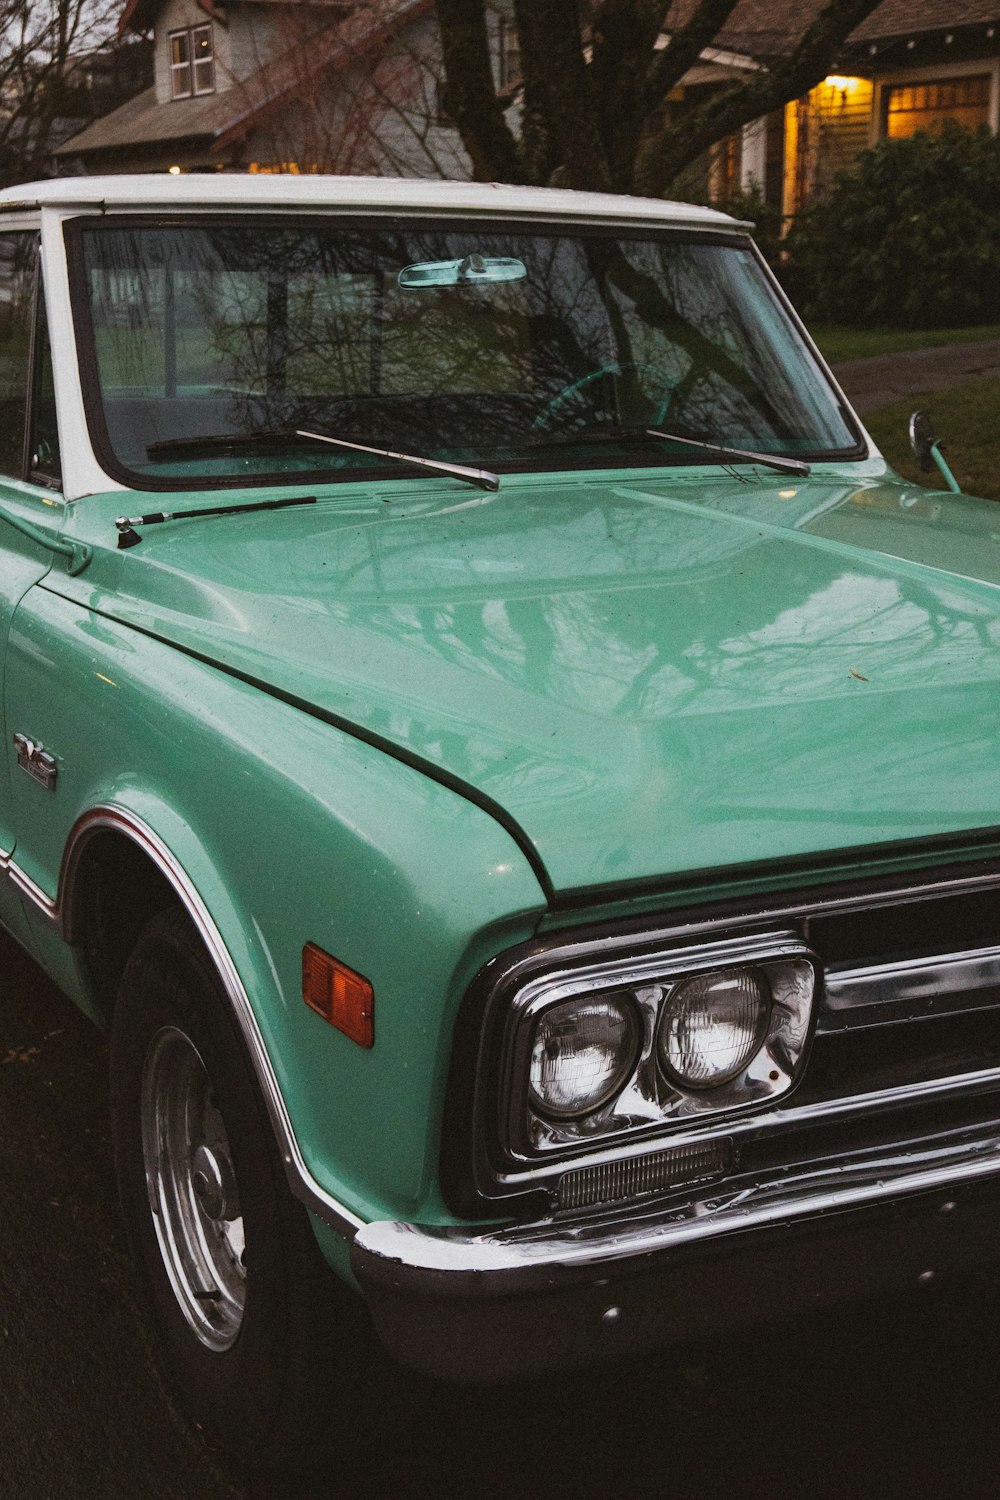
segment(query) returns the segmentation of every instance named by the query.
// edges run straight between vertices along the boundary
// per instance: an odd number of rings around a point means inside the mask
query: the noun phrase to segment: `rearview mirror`
[[[461,259],[411,264],[398,272],[397,283],[403,289],[413,289],[429,286],[447,286],[505,282],[524,279],[527,273],[523,261],[514,258],[486,257],[474,252]]]

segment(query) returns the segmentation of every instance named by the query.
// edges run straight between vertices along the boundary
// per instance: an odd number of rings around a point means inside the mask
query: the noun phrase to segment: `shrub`
[[[985,126],[973,132],[949,121],[942,129],[901,140],[888,140],[863,153],[852,170],[839,175],[828,198],[800,217],[786,243],[797,275],[807,289],[808,314],[832,322],[926,328],[1000,321],[1000,142]]]

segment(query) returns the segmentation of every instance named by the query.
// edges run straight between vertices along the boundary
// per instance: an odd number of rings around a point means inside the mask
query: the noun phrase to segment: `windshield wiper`
[[[491,492],[498,491],[500,484],[499,477],[489,471],[368,445],[310,430],[294,429],[185,437],[158,441],[146,446],[147,459],[196,457],[206,454],[225,456],[249,449],[279,449],[298,445],[302,440],[325,443],[398,461],[444,473]]]
[[[301,445],[294,432],[287,429],[277,429],[240,433],[193,435],[156,441],[146,446],[146,459],[199,457],[207,454],[222,456],[235,455],[248,450],[272,449],[276,452]]]
[[[335,445],[359,452],[363,452],[444,473],[491,492],[497,491],[500,486],[499,477],[492,472],[449,462],[432,460],[424,457],[367,445],[334,437],[328,434],[296,429],[296,436]]]
[[[739,449],[720,444],[694,440],[657,428],[645,428],[645,432],[650,436],[675,442],[714,455],[722,461],[736,460],[756,463],[770,467],[780,472],[790,473],[802,477],[808,477],[811,471],[810,465],[802,461],[790,458],[768,455],[753,451]]]
[[[598,429],[547,435],[532,440],[538,446],[566,446],[625,441],[648,437],[671,441],[710,454],[720,462],[745,461],[765,465],[780,471],[806,478],[811,471],[808,464],[800,460],[733,448],[717,443],[708,443],[687,438],[657,428],[635,428],[616,425],[611,425]]]

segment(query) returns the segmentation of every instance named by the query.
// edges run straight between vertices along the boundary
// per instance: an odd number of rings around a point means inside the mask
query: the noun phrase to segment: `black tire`
[[[355,1400],[364,1396],[372,1334],[362,1303],[338,1283],[321,1256],[305,1212],[289,1192],[259,1090],[214,969],[184,913],[171,910],[157,917],[144,929],[125,969],[110,1035],[113,1139],[120,1197],[129,1244],[151,1306],[161,1358],[170,1384],[182,1405],[230,1451],[254,1467],[283,1467],[312,1461],[330,1439],[358,1436],[363,1426]],[[204,1243],[216,1293],[200,1290],[201,1262],[162,1247],[157,1224],[173,1226],[182,1249],[190,1242],[193,1257]],[[349,1367],[352,1400],[342,1414],[346,1430],[337,1434],[336,1366]],[[178,1113],[169,1100],[178,1095],[189,1101]],[[154,1186],[146,1186],[152,1141]],[[245,1236],[245,1255],[237,1256],[240,1225]],[[154,1098],[164,1107],[150,1113]]]

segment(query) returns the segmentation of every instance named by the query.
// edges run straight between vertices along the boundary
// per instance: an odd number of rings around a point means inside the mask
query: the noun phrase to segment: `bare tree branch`
[[[48,175],[53,128],[58,120],[73,112],[72,68],[82,52],[93,51],[112,36],[119,7],[111,0],[0,0],[0,183],[12,183]]]
[[[668,92],[698,60],[702,51],[711,44],[735,8],[739,0],[701,0],[688,23],[672,35],[668,45],[655,53],[643,79],[641,93],[641,107],[644,114],[657,107]]]
[[[655,195],[664,193],[681,170],[718,140],[751,121],[808,92],[824,78],[843,39],[875,8],[871,0],[830,0],[789,57],[753,79],[710,98],[678,127],[668,128],[645,144],[637,156],[635,177],[638,190]]]
[[[671,29],[672,0],[514,0],[524,79],[519,135],[505,123],[491,71],[483,0],[436,0],[448,82],[448,100],[478,178],[543,182],[556,178],[573,187],[662,194],[681,171],[716,141],[807,91],[821,80],[833,62],[839,45],[880,0],[829,0],[787,57],[743,83],[721,90],[681,120],[662,117],[666,97],[718,37],[739,0],[698,0],[686,21]]]

